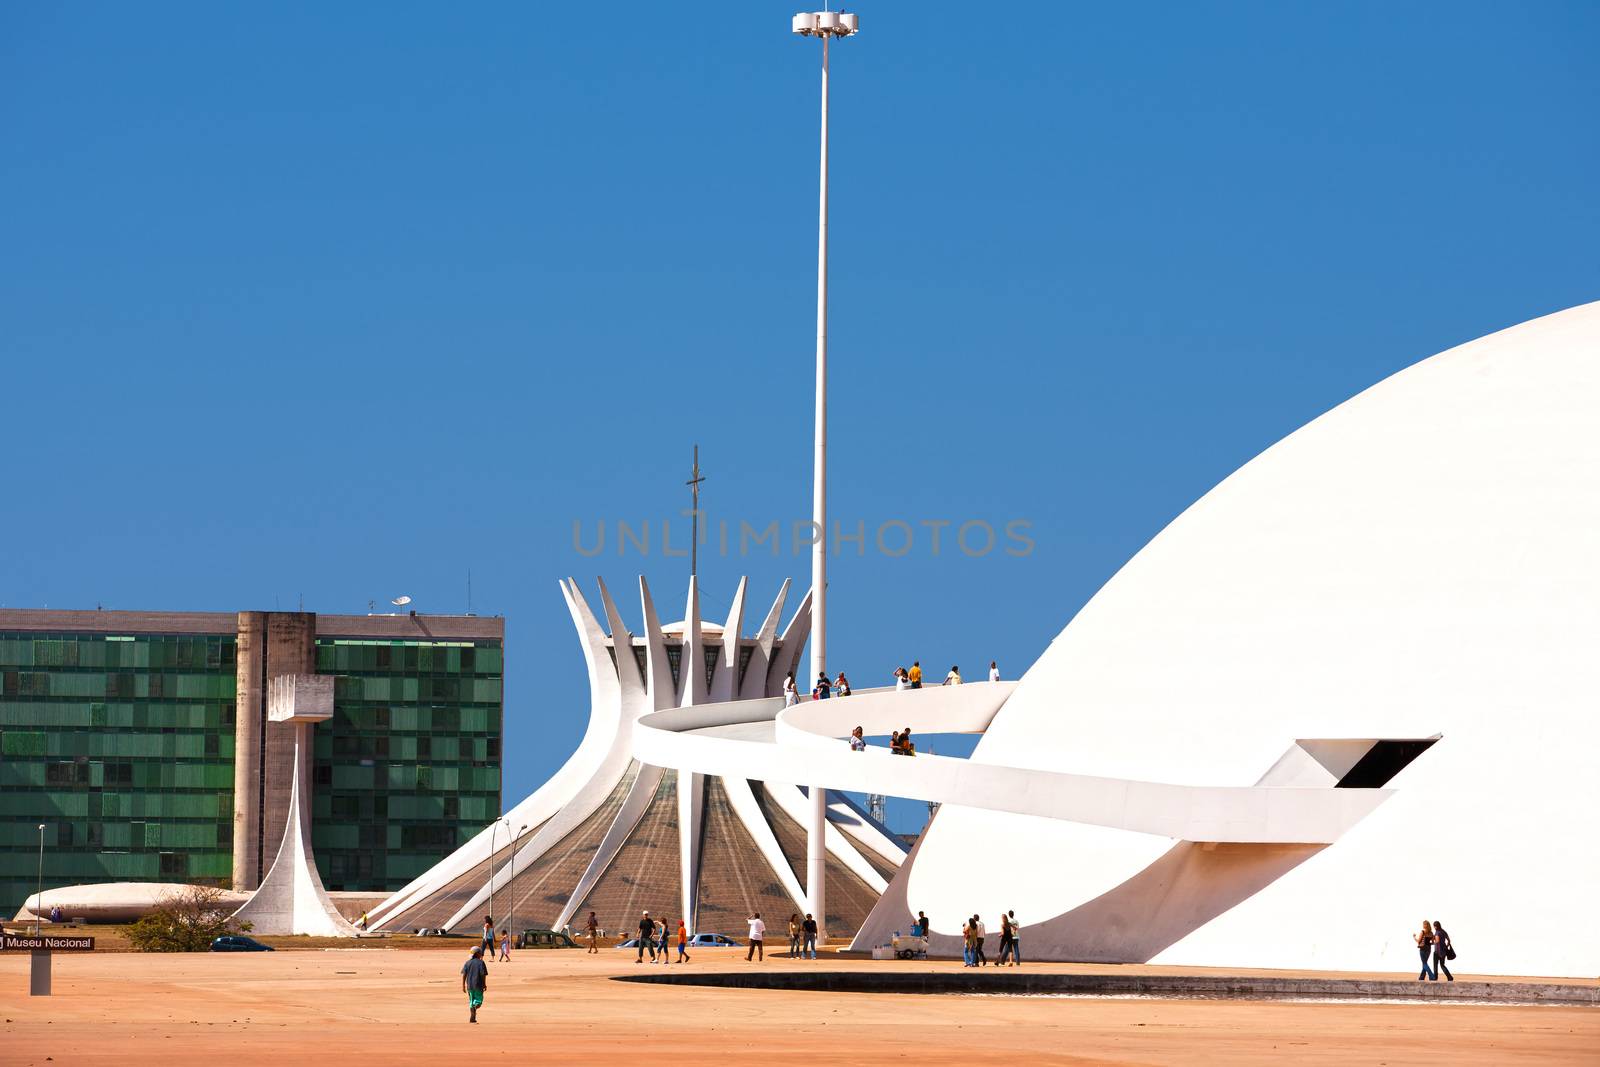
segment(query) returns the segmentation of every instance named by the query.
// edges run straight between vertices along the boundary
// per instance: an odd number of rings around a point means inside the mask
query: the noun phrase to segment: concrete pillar
[[[251,890],[259,886],[267,864],[277,855],[287,821],[296,768],[294,731],[289,724],[267,721],[267,684],[271,678],[288,674],[314,674],[315,665],[315,617],[314,613],[240,612],[237,627],[235,784],[234,793],[234,889]],[[302,784],[309,796],[309,776]]]
[[[812,914],[818,925],[818,939],[820,945],[826,935],[826,862],[827,790],[813,785],[808,787],[809,823],[807,837],[807,859],[806,910]]]
[[[265,728],[265,649],[266,615],[260,612],[239,612],[237,620],[235,747],[233,814],[233,889],[252,890],[258,887],[262,875],[260,822],[261,816],[262,741]]]

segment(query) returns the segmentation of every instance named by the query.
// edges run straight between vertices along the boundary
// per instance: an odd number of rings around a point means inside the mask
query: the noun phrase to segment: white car
[[[734,940],[724,935],[712,933],[702,933],[691,936],[687,943],[687,947],[691,948],[702,947],[744,947],[742,943]],[[620,949],[638,949],[639,941],[636,936],[613,946]],[[669,947],[677,945],[675,936],[669,939]],[[655,946],[660,947],[658,941]]]

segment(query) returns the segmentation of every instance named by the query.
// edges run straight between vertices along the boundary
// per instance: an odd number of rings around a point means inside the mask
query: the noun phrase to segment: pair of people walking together
[[[1440,973],[1444,974],[1447,981],[1453,981],[1453,975],[1446,964],[1456,955],[1448,933],[1439,922],[1424,920],[1418,933],[1413,936],[1418,947],[1421,965],[1418,981],[1427,980],[1437,981]],[[1430,954],[1433,960],[1430,968]]]

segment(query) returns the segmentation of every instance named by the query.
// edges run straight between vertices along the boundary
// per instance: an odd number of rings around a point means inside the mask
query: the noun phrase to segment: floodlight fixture
[[[853,35],[859,31],[859,20],[857,15],[849,13],[824,11],[822,12],[804,12],[795,14],[792,19],[792,31],[796,34],[807,36],[841,37]]]

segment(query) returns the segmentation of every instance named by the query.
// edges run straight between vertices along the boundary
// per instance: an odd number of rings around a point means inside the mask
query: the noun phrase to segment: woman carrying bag
[[[1433,963],[1436,976],[1440,973],[1444,975],[1447,981],[1453,981],[1453,975],[1446,965],[1446,961],[1455,958],[1455,954],[1449,934],[1443,927],[1441,923],[1434,921],[1432,925],[1434,933],[1433,948]]]

